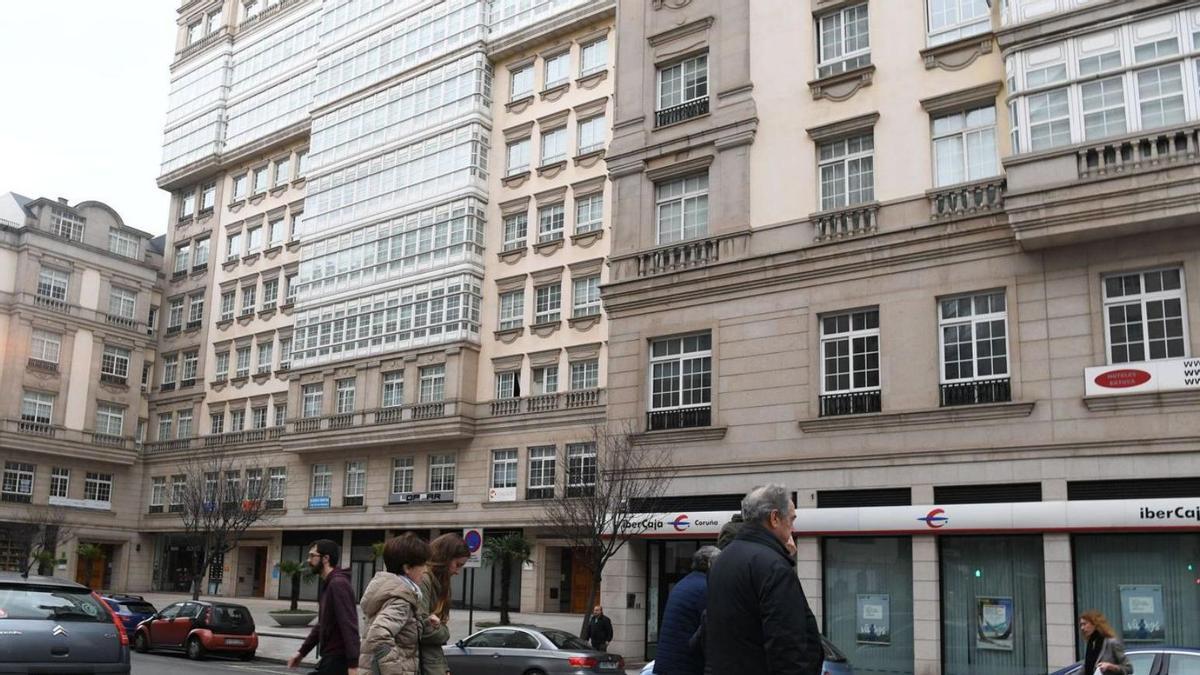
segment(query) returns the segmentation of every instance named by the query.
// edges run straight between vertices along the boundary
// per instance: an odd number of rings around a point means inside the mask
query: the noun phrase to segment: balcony
[[[656,111],[655,116],[655,127],[659,128],[695,118],[709,113],[709,99],[707,96],[697,99]]]
[[[604,389],[585,389],[536,395],[520,398],[496,399],[490,403],[490,416],[499,417],[533,413],[548,413],[560,410],[577,409],[604,405]]]
[[[457,439],[470,437],[474,432],[474,419],[469,416],[473,408],[467,409],[457,400],[411,404],[289,420],[280,438],[286,449],[294,451],[326,451],[339,447],[356,447],[391,444],[418,439]]]
[[[78,430],[61,427],[43,419],[17,419],[0,419],[0,437],[13,433],[9,439],[0,438],[0,445],[7,447],[20,443],[23,437],[30,437],[25,442],[38,451],[60,451],[83,457],[98,456],[114,460],[119,457],[112,454],[111,449],[126,450],[132,452],[135,448],[134,438],[88,430]],[[133,463],[132,453],[128,458],[128,462]],[[97,451],[101,447],[108,450]]]
[[[940,384],[940,406],[945,407],[997,403],[1011,401],[1011,386],[1009,378],[998,378],[994,379],[947,383]]]
[[[138,330],[137,321],[133,318],[110,314],[105,314],[105,321],[107,324],[131,330]]]
[[[58,373],[58,364],[54,362],[38,359],[31,357],[27,361],[27,367],[31,369],[47,372]]]
[[[1005,160],[1008,190],[1004,207],[1018,242],[1027,250],[1083,243],[1180,227],[1194,223],[1200,206],[1200,121],[1013,157]]]
[[[614,257],[610,260],[614,270],[614,279],[641,278],[682,271],[707,266],[742,255],[748,248],[750,235],[748,231],[743,230],[703,238],[677,242],[641,252]]]
[[[926,193],[930,203],[930,222],[942,222],[991,214],[1003,211],[1004,205],[1004,193],[1006,185],[1004,177],[1000,176],[982,181],[959,184],[937,188]]]
[[[877,218],[879,207],[878,203],[870,203],[814,214],[811,218],[815,229],[814,240],[818,242],[827,242],[876,233],[878,227]]]
[[[651,411],[647,412],[647,431],[672,430],[711,426],[711,406],[696,407]]]
[[[71,306],[66,301],[43,295],[34,295],[34,301],[37,306],[57,312],[71,314]]]
[[[148,442],[143,445],[143,453],[148,454],[155,454],[174,451],[191,451],[204,449],[223,448],[258,443],[276,441],[282,437],[284,430],[282,426],[238,431],[176,439],[163,440]]]
[[[821,417],[874,413],[881,412],[881,390],[820,395],[820,409],[819,413]]]
[[[100,381],[103,383],[123,386],[127,385],[127,377],[111,373],[106,373],[102,372],[100,375]]]

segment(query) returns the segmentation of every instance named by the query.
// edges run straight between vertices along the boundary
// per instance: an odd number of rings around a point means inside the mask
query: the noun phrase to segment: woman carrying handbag
[[[1085,642],[1085,655],[1081,675],[1132,675],[1133,668],[1125,653],[1124,645],[1118,638],[1104,615],[1097,610],[1088,610],[1079,616],[1079,628]]]

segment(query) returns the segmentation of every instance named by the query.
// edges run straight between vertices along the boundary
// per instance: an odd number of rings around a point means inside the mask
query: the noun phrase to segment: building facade
[[[1104,610],[1128,642],[1195,643],[1199,541],[1191,507],[1198,495],[1193,334],[1197,334],[1195,205],[1196,35],[1200,6],[1190,2],[809,2],[788,4],[692,1],[620,4],[613,141],[607,155],[614,207],[610,278],[603,291],[609,334],[608,415],[638,425],[646,442],[672,446],[679,473],[660,506],[665,518],[723,522],[745,491],[767,482],[781,482],[796,494],[800,579],[825,632],[857,668],[895,673],[1038,673],[1070,663],[1080,654],[1074,617],[1087,608]],[[602,592],[617,626],[616,652],[652,656],[667,590],[714,528],[662,527],[626,550]]]
[[[113,208],[94,200],[70,205],[67,199],[31,199],[11,192],[0,196],[0,378],[6,385],[0,393],[0,455],[4,470],[0,494],[0,525],[6,532],[0,545],[0,569],[21,569],[28,551],[20,545],[30,528],[37,528],[55,558],[40,565],[40,569],[100,588],[126,587],[146,574],[139,553],[146,541],[128,524],[138,519],[141,476],[138,435],[147,421],[143,372],[155,359],[156,342],[149,319],[158,301],[158,277],[162,256],[162,240],[126,225]],[[86,544],[94,553],[78,555]]]

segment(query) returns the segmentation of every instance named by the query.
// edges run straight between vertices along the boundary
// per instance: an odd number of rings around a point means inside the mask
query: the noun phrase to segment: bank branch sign
[[[1200,390],[1200,358],[1151,361],[1090,368],[1085,369],[1085,391],[1087,396],[1104,396],[1194,390]]]

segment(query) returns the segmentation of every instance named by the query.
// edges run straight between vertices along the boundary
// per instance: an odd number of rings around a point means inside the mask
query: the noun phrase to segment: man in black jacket
[[[288,661],[288,668],[297,668],[304,656],[319,645],[319,663],[314,675],[357,675],[360,644],[358,613],[349,571],[339,567],[340,548],[335,542],[322,538],[311,545],[308,554],[308,565],[313,572],[320,575],[322,583],[318,598],[319,606],[318,621],[298,650]]]
[[[613,629],[611,621],[608,617],[603,614],[602,606],[597,605],[593,610],[592,616],[590,616],[587,623],[584,637],[589,640],[593,648],[598,651],[605,651],[613,636]]]
[[[708,575],[706,658],[706,672],[715,674],[750,673],[757,675],[820,675],[823,657],[819,631],[796,574],[794,561],[785,544],[791,537],[796,508],[781,485],[767,485],[753,490],[742,501],[743,524],[732,543],[723,550]]]

